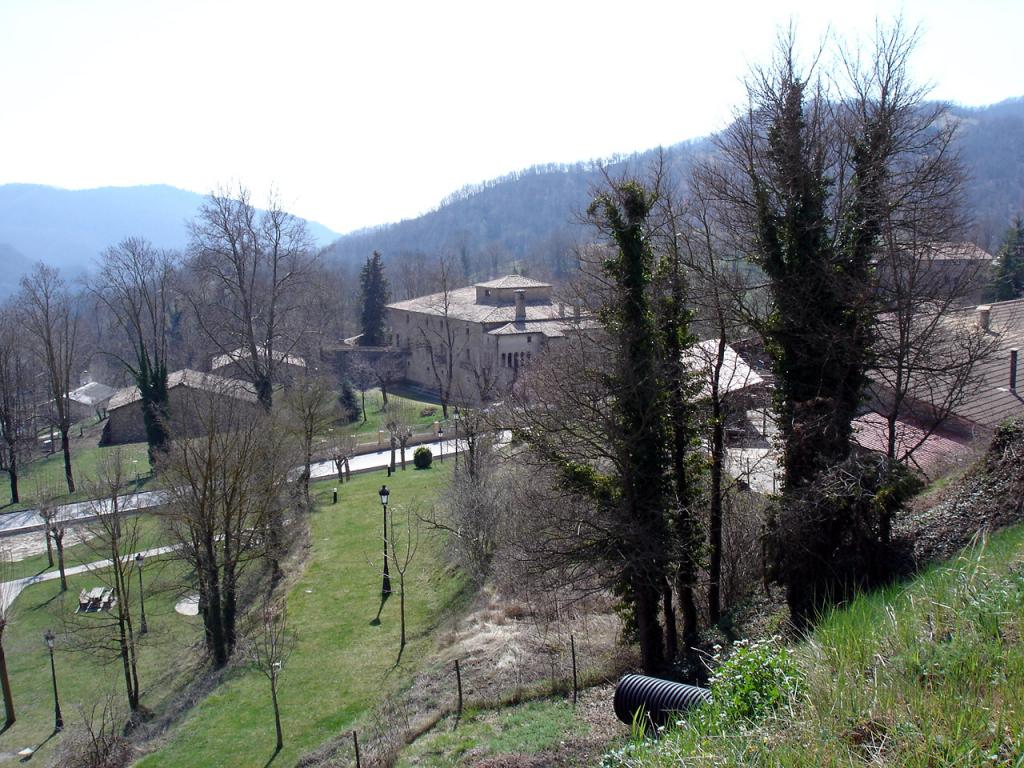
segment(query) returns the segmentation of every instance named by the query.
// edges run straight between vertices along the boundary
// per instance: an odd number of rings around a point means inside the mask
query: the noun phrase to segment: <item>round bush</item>
[[[433,456],[429,448],[425,446],[420,446],[414,453],[414,465],[416,469],[426,469],[431,467]]]

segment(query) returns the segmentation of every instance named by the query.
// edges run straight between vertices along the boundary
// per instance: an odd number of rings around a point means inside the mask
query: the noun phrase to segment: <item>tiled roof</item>
[[[907,451],[913,449],[910,461],[928,476],[936,469],[969,453],[971,449],[969,443],[950,434],[937,430],[926,437],[926,431],[923,427],[908,420],[899,419],[896,423],[896,435],[897,455],[902,456]],[[852,424],[853,429],[852,438],[855,443],[868,450],[885,454],[888,448],[888,424],[885,418],[877,412],[871,411],[855,419]]]
[[[168,390],[181,386],[227,395],[240,399],[252,402],[257,400],[254,387],[248,382],[218,376],[189,369],[183,369],[169,374],[167,386]],[[120,389],[110,400],[107,407],[111,411],[138,401],[142,398],[137,386]]]
[[[1009,389],[1010,349],[1024,350],[1024,298],[985,305],[990,307],[990,332],[997,343],[996,351],[975,367],[976,383],[954,411],[955,416],[977,425],[991,429],[1007,418],[1024,415],[1024,359],[1018,354],[1017,388],[1014,392]],[[909,394],[926,403],[929,395],[940,399],[942,383],[938,377],[929,377],[928,381],[923,381]],[[944,321],[948,324],[971,328],[977,327],[978,312],[977,308],[967,308],[950,314]]]
[[[249,355],[248,351],[241,347],[229,353],[217,356],[212,359],[211,366],[211,370],[215,371],[220,368],[227,366],[240,360],[248,359]],[[297,367],[305,367],[306,364],[303,358],[278,350],[273,353],[273,357],[275,361],[280,362]],[[266,353],[265,348],[261,347],[258,351],[261,357],[265,357]]]
[[[474,287],[479,287],[487,289],[524,289],[542,287],[551,287],[551,284],[542,282],[526,277],[519,275],[508,275],[489,281],[475,284]]]
[[[720,394],[724,394],[760,384],[763,380],[738,354],[732,347],[726,344],[724,352],[723,363],[718,375],[718,389]],[[683,361],[693,372],[701,375],[701,398],[711,397],[714,371],[717,360],[719,339],[713,338],[696,343],[683,352]]]
[[[113,396],[117,390],[106,385],[96,382],[90,382],[68,393],[68,398],[77,403],[87,406],[94,406],[107,400]]]
[[[560,319],[556,320],[519,322],[512,322],[490,331],[489,335],[501,336],[520,335],[538,333],[550,338],[564,337],[566,330],[573,328],[591,329],[597,325],[595,321],[585,318],[577,322],[570,319]]]
[[[481,323],[507,323],[516,321],[516,308],[514,304],[502,305],[476,304],[476,286],[470,286],[449,291],[447,295],[447,308],[443,292],[394,303],[388,305],[388,309],[400,310],[435,316],[446,316],[453,319]],[[537,304],[527,303],[525,307],[527,321],[559,319],[559,307],[553,304]]]

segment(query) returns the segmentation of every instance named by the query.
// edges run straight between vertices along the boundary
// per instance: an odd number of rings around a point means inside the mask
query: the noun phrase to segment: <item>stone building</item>
[[[388,305],[388,316],[392,345],[403,353],[405,361],[405,379],[409,383],[430,391],[439,391],[438,379],[446,380],[449,367],[452,373],[451,395],[455,402],[475,403],[496,398],[513,383],[520,371],[550,346],[565,338],[566,332],[588,321],[580,316],[580,309],[553,301],[551,285],[518,275],[509,275],[493,280]]]
[[[172,428],[180,434],[198,434],[198,425],[188,416],[195,413],[197,405],[205,404],[198,399],[229,398],[256,409],[257,398],[253,386],[247,382],[218,376],[189,369],[184,369],[168,374],[168,391]],[[146,435],[141,404],[141,395],[138,387],[127,387],[116,392],[107,403],[108,418],[100,440],[100,445],[113,445],[146,441]]]

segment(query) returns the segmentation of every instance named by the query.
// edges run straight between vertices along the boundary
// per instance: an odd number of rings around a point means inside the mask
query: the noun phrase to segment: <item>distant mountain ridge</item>
[[[183,249],[187,242],[186,222],[193,218],[206,198],[202,195],[166,185],[156,185],[70,190],[35,184],[0,184],[0,293],[7,293],[15,287],[22,274],[38,260],[57,267],[74,276],[88,270],[103,250],[128,236],[143,236],[157,247]],[[309,230],[318,244],[324,246],[337,238],[338,234],[315,222],[308,222]]]
[[[602,181],[601,164],[591,163],[539,166],[461,190],[446,198],[437,208],[417,218],[346,234],[327,250],[341,261],[362,260],[376,249],[388,258],[409,253],[459,255],[468,252],[498,252],[500,256],[483,260],[484,264],[500,259],[548,268],[546,261],[554,249],[577,239],[582,231],[574,221],[590,202],[592,192]],[[949,111],[963,122],[959,146],[969,176],[965,188],[967,203],[974,216],[974,228],[970,235],[980,246],[994,250],[1014,215],[1024,214],[1024,98],[1014,98],[986,107],[971,108],[954,106]],[[696,157],[714,151],[712,137],[703,137],[667,147],[615,158],[605,163],[612,176],[627,166],[640,173],[655,161],[660,150],[669,169],[685,171]]]

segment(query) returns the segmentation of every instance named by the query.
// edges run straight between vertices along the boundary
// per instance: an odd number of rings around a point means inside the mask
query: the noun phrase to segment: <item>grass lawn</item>
[[[384,430],[387,414],[383,409],[383,401],[379,388],[374,388],[366,392],[366,423],[359,419],[344,428],[346,434],[371,435],[375,438],[379,430]],[[405,411],[414,428],[420,428],[430,426],[436,420],[442,420],[442,411],[439,405],[411,399],[389,393],[388,397],[389,403],[398,403]],[[357,391],[355,400],[359,403],[359,392]],[[433,411],[426,415],[422,415],[427,411]]]
[[[0,491],[0,502],[6,502],[0,509],[0,513],[36,507],[41,493],[54,496],[59,504],[91,498],[96,495],[90,489],[91,483],[95,480],[102,461],[119,449],[122,453],[127,478],[133,482],[137,469],[140,489],[152,481],[146,443],[134,443],[118,446],[72,448],[72,467],[77,489],[76,494],[68,495],[64,472],[63,453],[58,452],[22,466],[19,473],[19,494],[22,500],[16,505],[11,504],[9,477],[7,472],[0,472],[3,487]]]
[[[290,767],[303,754],[356,725],[386,693],[400,689],[424,655],[432,648],[431,629],[463,588],[463,580],[444,565],[441,555],[442,541],[424,531],[418,555],[409,568],[407,591],[408,644],[398,667],[399,610],[397,575],[392,571],[394,593],[384,606],[379,625],[374,622],[380,603],[382,510],[377,492],[383,481],[391,488],[390,510],[432,499],[448,478],[444,466],[424,471],[407,470],[386,479],[383,472],[356,476],[351,483],[340,487],[340,503],[332,506],[329,496],[334,480],[313,485],[321,505],[311,518],[311,549],[306,569],[288,597],[289,624],[298,635],[294,649],[281,674],[280,693],[285,746],[272,764]],[[240,667],[211,695],[204,700],[168,735],[166,744],[138,764],[141,768],[234,767],[264,766],[274,753],[274,728],[268,681],[260,673]]]
[[[30,586],[15,601],[10,622],[2,637],[9,668],[17,718],[15,725],[0,735],[0,754],[7,755],[27,747],[40,748],[32,763],[45,766],[54,756],[60,737],[51,737],[54,725],[53,695],[48,653],[43,640],[43,632],[50,627],[58,634],[55,660],[61,706],[66,728],[82,720],[82,707],[87,709],[111,694],[127,708],[123,671],[118,659],[105,663],[85,651],[74,650],[72,641],[64,634],[62,616],[74,614],[80,589],[101,586],[102,582],[96,575],[86,574],[69,577],[69,591],[61,596],[58,580]],[[146,562],[145,602],[149,633],[141,643],[139,672],[143,705],[158,710],[166,696],[181,682],[178,678],[192,653],[190,647],[201,635],[201,621],[197,618],[180,616],[173,609],[178,593],[173,589],[181,580],[181,564],[155,558]],[[107,617],[103,614],[88,614],[72,618],[95,622]],[[138,598],[137,590],[132,591],[132,601]]]
[[[54,549],[54,568],[49,568],[46,552],[10,563],[7,574],[3,575],[4,580],[30,576],[50,570],[56,571],[57,555]],[[138,516],[139,545],[138,549],[142,550],[154,548],[168,543],[158,520],[153,514],[143,514]],[[106,558],[106,552],[97,551],[100,547],[99,542],[91,541],[64,547],[66,568],[86,563]],[[39,531],[36,535],[43,543],[43,532]],[[4,541],[0,538],[0,548]]]
[[[1024,766],[1024,525],[1001,532],[946,564],[934,567],[912,582],[860,597],[823,620],[807,642],[794,648],[805,682],[805,693],[775,715],[742,727],[692,715],[689,723],[663,735],[659,741],[644,740],[627,747],[607,765],[646,768],[677,766],[786,766],[803,767],[869,765],[926,768],[933,766]]]

